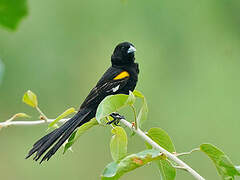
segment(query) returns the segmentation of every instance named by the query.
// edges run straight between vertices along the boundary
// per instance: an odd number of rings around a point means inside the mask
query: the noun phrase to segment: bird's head
[[[134,63],[134,59],[135,60],[134,54],[136,50],[133,44],[132,44],[128,42],[124,42],[119,44],[118,44],[115,48],[113,53],[111,57],[111,61],[113,65],[121,66],[128,65]]]

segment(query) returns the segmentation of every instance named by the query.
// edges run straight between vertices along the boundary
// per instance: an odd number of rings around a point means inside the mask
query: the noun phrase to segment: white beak
[[[127,52],[128,53],[132,53],[136,51],[136,48],[132,46],[131,45]]]

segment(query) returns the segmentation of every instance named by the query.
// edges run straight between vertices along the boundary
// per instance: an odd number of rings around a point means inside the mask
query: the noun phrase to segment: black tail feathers
[[[31,149],[26,157],[26,159],[33,155],[35,152],[36,154],[34,158],[32,158],[36,161],[57,141],[58,139],[58,141],[45,155],[40,162],[41,163],[45,160],[49,160],[61,146],[70,136],[74,131],[75,129],[83,124],[84,124],[83,121],[86,122],[87,120],[85,119],[90,112],[91,111],[79,111],[78,113],[60,127],[59,128],[54,130],[40,139],[34,144],[32,149]]]

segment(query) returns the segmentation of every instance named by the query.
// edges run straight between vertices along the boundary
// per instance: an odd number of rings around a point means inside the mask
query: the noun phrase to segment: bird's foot
[[[125,119],[126,118],[118,113],[111,113],[110,116],[114,119],[111,121],[107,122],[107,124],[112,124],[112,123],[117,126],[119,126],[119,123],[121,119]]]

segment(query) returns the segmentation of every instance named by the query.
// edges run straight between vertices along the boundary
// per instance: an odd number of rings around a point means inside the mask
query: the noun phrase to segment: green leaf
[[[148,163],[152,161],[157,160],[162,158],[162,155],[158,150],[152,149],[148,150],[146,150],[138,153],[136,154],[132,154],[127,156],[118,163],[114,162],[111,163],[106,166],[102,174],[102,180],[115,180],[119,179],[122,175],[128,172],[132,171],[137,168],[141,167]]]
[[[172,142],[171,138],[169,136],[163,129],[159,128],[151,128],[147,133],[148,136],[155,142],[168,151],[171,152],[171,153],[176,151],[173,143]],[[146,143],[146,144],[149,149],[153,147],[150,144]]]
[[[134,95],[131,91],[129,91],[128,100],[127,98],[126,104],[129,105],[133,105],[134,104],[136,99]]]
[[[144,97],[142,106],[137,117],[137,121],[140,127],[141,127],[141,126],[146,119],[147,119],[148,109],[146,100]]]
[[[53,127],[58,121],[73,113],[75,113],[75,108],[71,107],[73,108],[70,108],[65,111],[60,115],[52,122],[48,125],[49,128]]]
[[[30,116],[24,113],[18,113],[14,115],[11,117],[11,118],[6,121],[6,122],[10,122],[17,118],[30,118]]]
[[[144,98],[144,96],[140,91],[136,90],[133,91],[134,96],[141,98]]]
[[[70,137],[68,140],[68,141],[64,148],[64,152],[62,153],[64,153],[76,142],[78,138],[88,130],[94,126],[99,124],[98,123],[96,119],[94,118],[92,119],[88,122],[79,127]]]
[[[157,160],[157,164],[160,172],[161,178],[161,180],[174,180],[176,176],[176,170],[167,160],[163,160],[159,159],[161,160]]]
[[[124,107],[128,105],[132,106],[135,102],[136,97],[142,98],[143,100],[143,104],[141,108],[140,112],[137,118],[141,125],[144,120],[146,119],[148,110],[146,100],[143,95],[143,94],[136,90],[134,90],[134,92],[129,91],[129,95],[120,94],[107,96],[99,105],[96,114],[96,118],[100,125],[101,124],[103,123],[102,119],[106,117],[113,112],[115,112]]]
[[[125,131],[122,127],[118,126],[117,126],[111,130],[114,135],[112,137],[110,144],[110,148],[112,157],[115,162],[117,162],[121,159],[125,157],[127,154],[127,146],[128,142],[127,139],[127,135]]]
[[[151,128],[147,133],[148,136],[155,142],[165,149],[170,152],[174,152],[176,151],[171,139],[167,133],[163,130],[160,128]],[[174,180],[176,175],[176,170],[167,160],[163,159],[162,160],[158,160],[157,163],[160,173],[162,180]],[[147,148],[151,149],[152,147],[150,144],[146,143]]]
[[[0,0],[0,25],[1,25],[8,28],[12,30],[15,30],[21,19],[27,15],[27,9],[26,0]]]
[[[227,179],[234,179],[234,176],[239,176],[240,174],[235,167],[229,158],[229,157],[224,154],[221,150],[214,146],[210,144],[204,144],[200,145],[200,150],[206,154],[208,155],[208,156],[213,162],[216,167],[218,172],[222,178],[222,179],[226,180]]]
[[[141,98],[143,102],[141,108],[137,117],[137,122],[140,128],[141,126],[146,119],[147,119],[148,109],[146,98],[144,96],[140,91],[134,90],[133,94],[134,94],[135,97]]]
[[[29,89],[26,93],[25,91],[24,97],[23,95],[22,101],[28,105],[34,107],[34,108],[38,106],[37,96],[31,91]]]
[[[106,97],[99,105],[97,109],[96,116],[96,118],[99,124],[103,124],[102,119],[106,117],[113,112],[117,112],[120,109],[128,105],[127,102],[129,96],[127,95],[122,94],[118,94],[116,95],[111,95]]]
[[[103,176],[102,174],[102,180],[113,179],[117,179],[113,177],[117,174],[116,173],[118,166],[119,165],[115,162],[112,162],[110,163],[105,167],[103,173],[102,172]]]
[[[30,118],[30,116],[25,113],[19,113],[15,114],[12,118],[14,119],[17,118]]]

